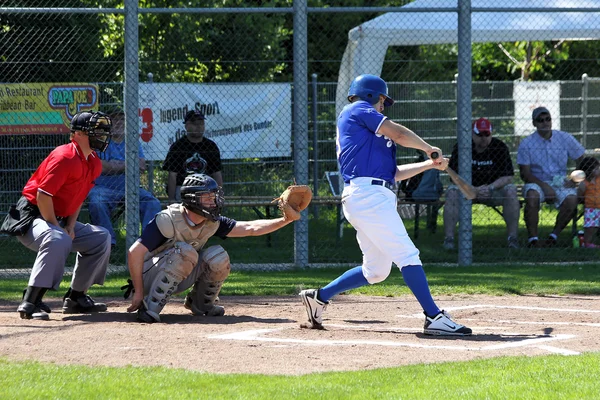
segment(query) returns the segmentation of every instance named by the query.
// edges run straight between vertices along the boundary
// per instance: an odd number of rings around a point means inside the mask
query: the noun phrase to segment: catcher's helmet
[[[185,178],[181,188],[181,196],[183,205],[191,211],[214,221],[218,220],[219,216],[224,204],[223,191],[212,177],[204,174],[192,174]],[[209,206],[202,202],[202,196],[211,193],[215,193],[214,204]]]
[[[371,104],[376,104],[379,100],[379,95],[382,95],[386,97],[384,104],[387,108],[394,104],[394,100],[388,96],[388,90],[386,82],[378,76],[367,74],[363,74],[354,79],[350,86],[348,94],[348,100],[350,101],[352,97],[356,96],[365,101]]]
[[[112,122],[110,118],[107,114],[91,110],[78,113],[71,119],[71,132],[82,131],[86,133],[89,138],[90,147],[95,150],[102,152],[105,151],[112,137],[111,128],[112,130]]]

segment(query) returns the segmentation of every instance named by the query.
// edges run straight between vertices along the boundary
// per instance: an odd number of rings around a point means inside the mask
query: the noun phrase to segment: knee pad
[[[214,245],[201,252],[202,274],[206,281],[224,281],[228,276],[230,272],[230,259],[228,253],[219,245]]]
[[[183,280],[189,275],[197,263],[198,258],[198,254],[192,246],[186,243],[181,242],[177,242],[173,248],[166,253],[164,261],[160,265],[159,270],[144,300],[144,305],[146,313],[153,318],[156,322],[160,322],[160,313],[179,284]]]
[[[199,255],[197,251],[190,245],[184,242],[176,242],[173,248],[166,253],[165,258],[165,262],[161,265],[168,270],[174,275],[179,278],[180,281],[186,278],[192,271],[198,262]]]
[[[224,315],[224,307],[214,304],[217,298],[224,282],[230,272],[230,260],[226,251],[220,246],[216,245],[210,247],[202,252],[201,256],[202,272],[200,277],[186,297],[184,306],[191,311],[195,315],[221,316]]]

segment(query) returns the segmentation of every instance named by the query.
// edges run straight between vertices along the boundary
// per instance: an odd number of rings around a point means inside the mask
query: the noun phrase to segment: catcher
[[[279,218],[267,220],[239,221],[220,215],[224,203],[223,192],[214,179],[205,174],[194,174],[185,178],[181,190],[182,204],[173,204],[157,214],[144,230],[141,236],[128,250],[128,262],[131,278],[128,285],[124,286],[126,299],[133,288],[133,297],[128,312],[137,311],[137,321],[149,323],[160,322],[160,314],[172,294],[193,288],[186,296],[184,306],[195,315],[222,316],[226,312],[222,306],[215,304],[223,283],[230,272],[230,261],[227,253],[219,244],[203,249],[209,237],[217,236],[223,239],[230,237],[260,236],[273,232],[300,218],[300,212],[308,206],[313,194],[308,186],[300,185],[290,186],[277,200],[283,216]]]

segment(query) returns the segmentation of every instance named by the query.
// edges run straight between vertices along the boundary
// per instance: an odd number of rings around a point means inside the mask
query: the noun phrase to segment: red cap
[[[480,118],[474,122],[473,125],[473,133],[479,135],[483,132],[487,132],[492,133],[492,126],[489,120],[485,118]]]

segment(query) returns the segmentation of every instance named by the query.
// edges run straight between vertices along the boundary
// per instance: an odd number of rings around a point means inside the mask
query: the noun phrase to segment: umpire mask
[[[89,137],[89,144],[92,149],[100,152],[104,152],[110,143],[112,136],[111,130],[112,128],[112,122],[109,116],[104,113],[91,110],[76,114],[71,121],[71,132],[82,131]]]

